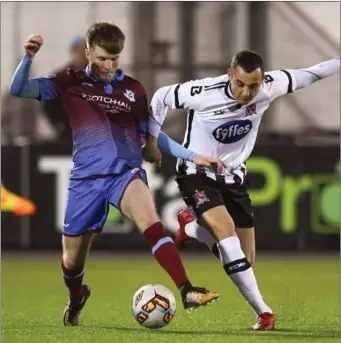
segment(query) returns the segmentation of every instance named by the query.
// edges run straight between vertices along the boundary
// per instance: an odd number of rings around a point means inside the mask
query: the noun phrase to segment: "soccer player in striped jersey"
[[[147,177],[142,165],[141,135],[147,134],[148,106],[146,93],[142,85],[136,80],[126,75],[118,67],[120,55],[124,47],[125,37],[122,31],[115,25],[107,23],[96,23],[89,28],[86,36],[87,44],[86,54],[89,64],[84,70],[69,69],[46,78],[29,79],[30,67],[34,57],[44,42],[40,35],[31,35],[24,43],[25,54],[14,75],[10,87],[10,94],[24,98],[34,98],[42,101],[56,98],[60,98],[68,115],[73,135],[73,167],[71,172],[63,232],[62,244],[63,248],[62,267],[65,283],[69,291],[69,301],[64,311],[64,326],[75,326],[79,324],[80,314],[91,293],[89,287],[83,284],[85,262],[95,233],[100,233],[107,218],[109,204],[114,206],[133,222],[144,235],[155,258],[170,276],[180,291],[185,309],[191,310],[209,303],[220,296],[203,288],[194,287],[189,280],[174,242],[165,229],[156,211],[153,199],[147,185]],[[209,166],[213,163],[218,165],[218,170],[222,165],[219,160],[191,152],[170,139],[165,134],[161,134],[158,145],[166,152],[197,164]]]
[[[180,228],[176,235],[176,244],[181,245],[193,238],[206,243],[215,255],[221,258],[224,269],[257,314],[257,323],[252,327],[257,330],[272,330],[275,325],[275,318],[270,307],[264,302],[258,287],[252,268],[255,256],[255,241],[253,209],[245,183],[247,170],[245,162],[253,150],[262,116],[271,103],[278,97],[306,87],[317,81],[340,71],[340,59],[332,59],[305,69],[287,69],[265,72],[262,57],[252,51],[241,51],[234,56],[227,74],[164,87],[157,90],[152,99],[149,123],[150,136],[147,144],[150,150],[156,152],[150,154],[150,162],[158,158],[157,138],[168,108],[177,109],[187,109],[188,114],[187,127],[183,146],[196,152],[218,158],[228,167],[221,173],[211,168],[195,166],[192,162],[178,159],[177,168],[177,180],[183,199],[189,207],[178,214]]]

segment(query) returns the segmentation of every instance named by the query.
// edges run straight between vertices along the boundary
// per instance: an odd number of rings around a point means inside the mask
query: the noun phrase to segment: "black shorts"
[[[251,200],[248,193],[246,185],[228,184],[224,182],[216,181],[203,175],[190,175],[182,176],[176,179],[182,196],[187,206],[191,206],[198,217],[208,210],[221,205],[224,205],[234,221],[236,228],[250,228],[254,227],[254,222],[253,209],[251,204]]]

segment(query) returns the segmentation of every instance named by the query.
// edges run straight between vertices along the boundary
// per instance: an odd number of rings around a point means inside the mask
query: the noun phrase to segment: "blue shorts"
[[[120,210],[120,202],[126,188],[131,181],[137,177],[141,178],[147,184],[146,174],[143,169],[136,168],[119,175],[108,176],[101,178],[76,180],[71,179],[69,184],[67,201],[63,229],[63,234],[67,236],[78,236],[88,232],[101,232],[106,221],[109,209],[109,203]]]

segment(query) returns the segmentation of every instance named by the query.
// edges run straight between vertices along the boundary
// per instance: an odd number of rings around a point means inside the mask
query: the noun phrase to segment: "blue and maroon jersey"
[[[88,69],[77,71],[70,69],[48,78],[39,78],[40,97],[42,101],[59,97],[68,115],[73,137],[73,168],[71,172],[71,178],[78,179],[99,175],[119,174],[134,168],[141,168],[142,161],[141,140],[141,134],[146,133],[148,120],[148,106],[146,93],[142,85],[136,80],[123,74],[121,70],[117,70],[114,81],[104,83],[96,80]]]

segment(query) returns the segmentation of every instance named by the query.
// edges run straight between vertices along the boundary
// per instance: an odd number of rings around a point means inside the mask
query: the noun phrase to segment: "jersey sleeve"
[[[294,92],[296,89],[296,79],[294,73],[291,71],[283,69],[284,70],[278,70],[266,72],[264,76],[264,89],[265,93],[269,96],[271,102],[280,96]]]
[[[166,105],[173,109],[189,109],[198,110],[200,107],[202,98],[201,95],[204,90],[205,84],[205,79],[199,80],[189,81],[181,84],[173,85],[170,90],[165,99]]]
[[[186,109],[199,110],[203,103],[204,103],[202,95],[205,88],[206,78],[201,80],[189,81],[185,83],[162,87],[157,90],[153,96],[150,106],[148,128],[148,133],[155,137],[158,137],[167,112],[167,108],[176,109]]]
[[[40,97],[43,102],[44,101],[52,99],[61,97],[66,90],[74,83],[76,77],[71,69],[66,70],[48,77],[42,77],[35,79],[39,81]]]

